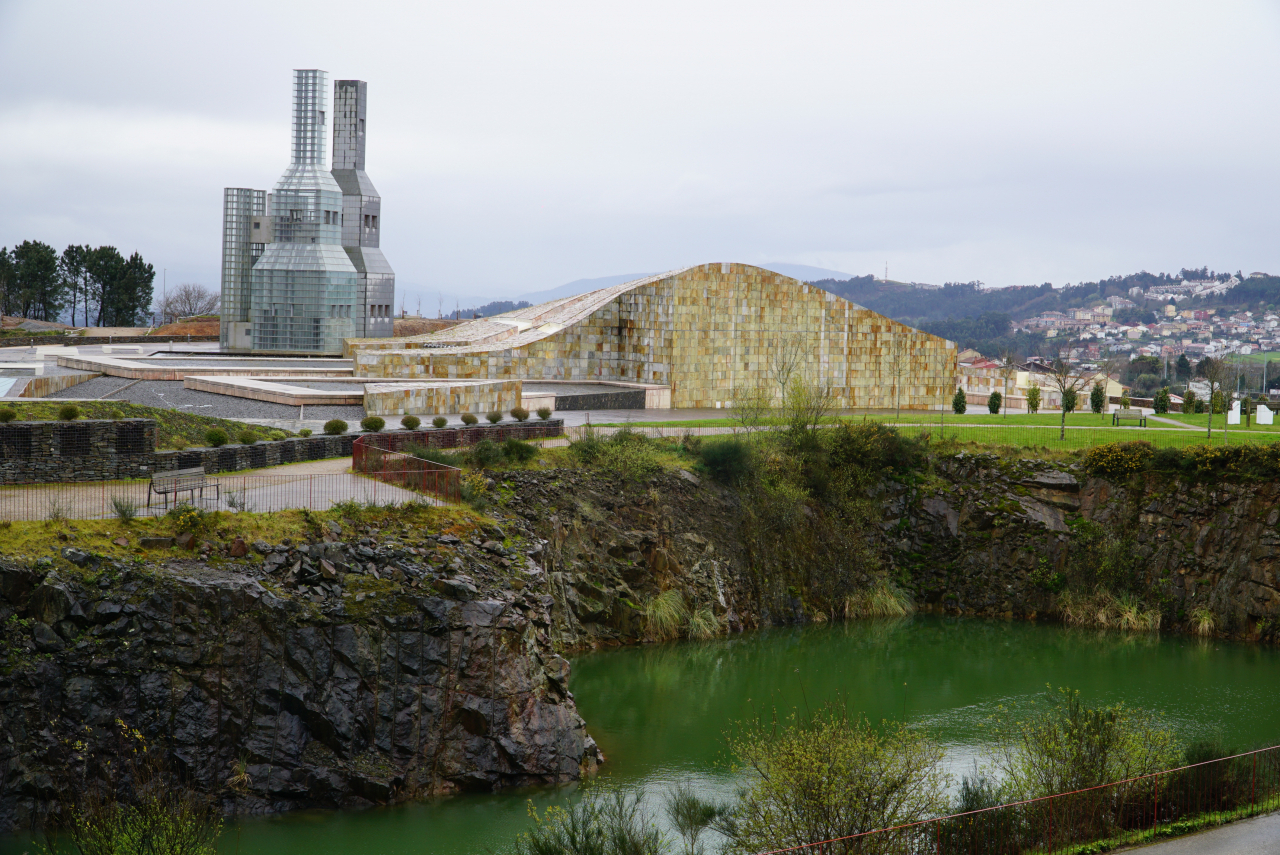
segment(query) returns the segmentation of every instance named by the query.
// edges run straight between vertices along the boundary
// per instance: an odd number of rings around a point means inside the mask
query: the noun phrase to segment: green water
[[[949,762],[958,774],[969,770],[983,740],[982,722],[998,703],[1042,691],[1046,684],[1071,686],[1093,703],[1123,702],[1162,710],[1189,737],[1218,734],[1237,747],[1280,743],[1280,650],[1174,637],[1103,633],[1015,623],[921,617],[907,621],[768,631],[706,643],[682,643],[593,653],[576,658],[571,686],[592,733],[608,757],[607,774],[624,781],[644,782],[653,792],[680,780],[693,780],[703,791],[731,792],[731,777],[720,764],[725,724],[772,709],[791,710],[839,698],[874,720],[905,717],[926,727],[949,748]],[[545,806],[569,795],[567,790],[458,797],[391,809],[342,814],[316,812],[245,820],[224,836],[222,851],[250,855],[397,855],[401,853],[481,853],[501,849],[526,823],[526,800]]]

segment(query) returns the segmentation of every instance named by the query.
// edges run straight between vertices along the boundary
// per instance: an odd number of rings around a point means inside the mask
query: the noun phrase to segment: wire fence
[[[1280,431],[1215,427],[1210,437],[1204,429],[1195,428],[1122,426],[1118,427],[1069,425],[1065,426],[981,423],[975,424],[936,419],[928,422],[904,419],[900,422],[880,418],[873,421],[894,427],[904,435],[926,438],[931,442],[955,442],[999,446],[1069,450],[1088,448],[1108,443],[1144,440],[1158,447],[1182,447],[1210,444],[1215,446],[1248,443],[1258,444],[1280,441]],[[566,427],[562,439],[545,441],[544,446],[563,445],[581,438],[589,432],[603,437],[625,429],[652,439],[733,435],[746,435],[749,430],[740,426],[653,426],[641,423],[629,425],[598,426],[586,425]],[[785,431],[783,425],[768,425],[754,428],[750,432]],[[858,423],[856,418],[845,423]]]
[[[454,504],[461,502],[461,470],[456,468],[392,450],[393,447],[407,447],[413,444],[413,439],[397,434],[368,434],[357,438],[353,445],[353,470],[399,488],[432,495],[446,502]]]
[[[130,512],[139,516],[158,516],[181,503],[208,510],[271,512],[292,509],[328,510],[340,502],[353,501],[364,504],[442,503],[436,493],[414,491],[414,484],[348,473],[317,473],[296,475],[224,474],[206,476],[203,486],[185,487],[176,493],[157,494],[150,479],[97,482],[34,484],[0,487],[0,521],[79,519],[106,519]]]
[[[1280,809],[1280,745],[1087,789],[774,850],[761,855],[979,855],[1021,855],[1025,853],[1067,853],[1102,851],[1184,833]]]

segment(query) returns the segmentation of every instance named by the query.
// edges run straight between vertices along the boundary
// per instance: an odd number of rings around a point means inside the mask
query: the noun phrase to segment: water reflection
[[[1091,704],[1122,702],[1163,710],[1188,738],[1215,733],[1240,748],[1280,742],[1275,698],[1280,687],[1280,662],[1276,649],[1156,635],[1066,629],[1020,623],[920,616],[908,619],[769,631],[700,643],[685,642],[596,652],[575,658],[572,688],[591,731],[609,758],[604,774],[620,781],[645,783],[655,794],[678,781],[691,780],[705,793],[731,795],[734,780],[723,762],[723,733],[731,722],[777,709],[784,713],[838,699],[875,721],[902,717],[929,730],[948,747],[948,765],[956,774],[969,774],[986,732],[982,725],[997,705],[1038,693],[1048,684],[1078,688]],[[222,839],[222,852],[249,855],[402,855],[479,853],[502,848],[526,823],[527,799],[542,808],[573,791],[544,791],[465,796],[383,810],[344,814],[319,813],[246,820]],[[0,842],[0,855],[22,852],[18,841]]]

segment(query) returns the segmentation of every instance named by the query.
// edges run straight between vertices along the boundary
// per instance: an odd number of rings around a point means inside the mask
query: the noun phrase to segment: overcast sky
[[[1142,269],[1176,272],[1182,265],[1280,272],[1280,6],[1275,2],[855,2],[417,2],[13,2],[0,4],[0,246],[31,239],[137,249],[173,282],[218,284],[223,186],[272,187],[288,162],[291,68],[314,67],[369,82],[368,173],[383,197],[383,249],[406,293],[513,296],[580,278],[664,270],[707,261],[794,262],[851,272],[926,282],[981,280],[991,285],[1074,282]]]

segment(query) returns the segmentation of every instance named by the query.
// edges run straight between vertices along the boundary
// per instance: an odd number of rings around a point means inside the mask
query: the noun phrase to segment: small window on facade
[[[260,230],[261,226],[261,222],[256,220],[253,224],[253,229],[256,230]]]
[[[324,224],[330,224],[330,213],[327,209],[323,212],[324,216]]]
[[[370,228],[370,215],[366,214],[364,216],[364,224],[365,228]]]
[[[376,230],[378,227],[378,216],[373,214],[372,219],[372,228]]]
[[[318,111],[319,119],[319,124],[324,125],[326,121],[325,111]]]
[[[358,130],[361,135],[365,132],[365,119],[358,119]]]

